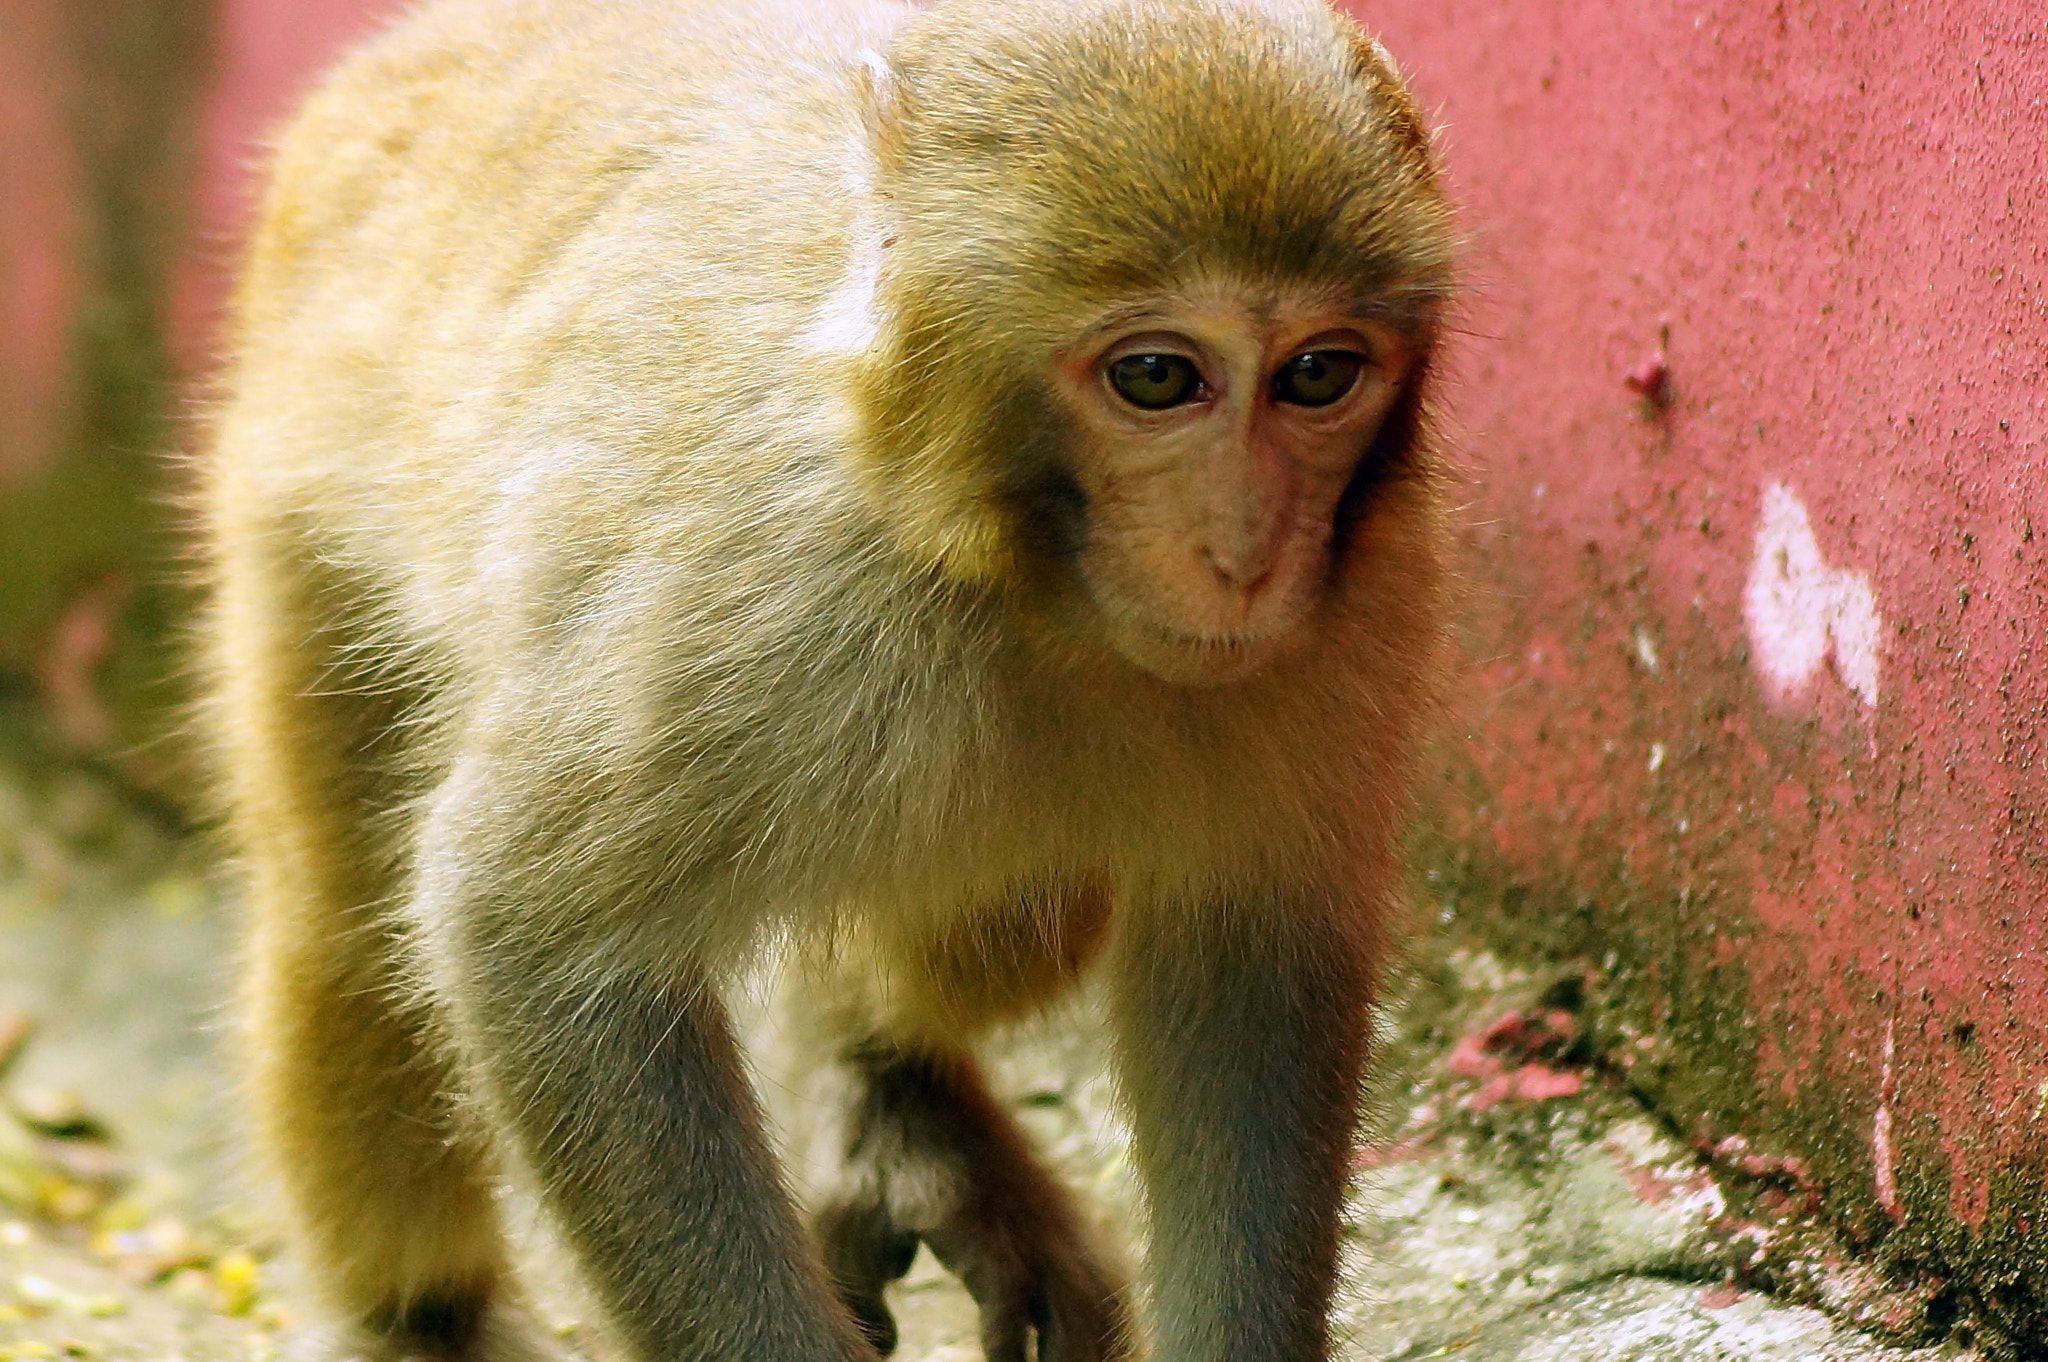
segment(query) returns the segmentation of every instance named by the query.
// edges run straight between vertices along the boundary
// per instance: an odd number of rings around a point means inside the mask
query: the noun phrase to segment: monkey
[[[1431,365],[1455,292],[1454,227],[1428,131],[1390,58],[1322,0],[795,0],[429,0],[344,60],[280,136],[238,287],[197,493],[207,575],[206,704],[248,916],[240,1003],[251,1136],[320,1318],[312,1357],[545,1358],[500,1227],[499,1188],[531,1185],[626,1358],[850,1362],[893,1348],[886,1288],[925,1245],[974,1295],[989,1362],[1323,1359],[1376,964],[1388,947],[1411,770],[1441,684],[1451,542]],[[1100,1002],[1145,1208],[1138,1286],[989,1090],[974,1045],[1085,982]],[[774,952],[791,960],[791,1025],[837,1103],[817,1187],[798,1205],[725,1000],[733,980]]]

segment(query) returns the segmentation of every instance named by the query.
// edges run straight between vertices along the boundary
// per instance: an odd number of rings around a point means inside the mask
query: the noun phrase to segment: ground
[[[1737,1139],[1702,1148],[1677,1137],[1627,1084],[1625,1059],[1586,1022],[1591,976],[1583,968],[1503,960],[1439,922],[1424,931],[1390,983],[1375,1091],[1346,1227],[1346,1278],[1338,1300],[1339,1355],[1350,1362],[1456,1357],[1462,1362],[1962,1362],[1968,1351],[1890,1348],[1850,1326],[1926,1317],[1925,1302],[1901,1300],[1829,1239],[1798,1161],[1750,1150]],[[295,1316],[289,1269],[263,1228],[262,1191],[239,1177],[221,1005],[231,958],[230,906],[202,843],[169,831],[89,772],[0,770],[0,1362],[68,1358],[179,1362],[261,1362],[290,1352]],[[1114,1233],[1135,1240],[1141,1217],[1086,1000],[993,1046],[991,1069],[1029,1127]],[[974,1362],[974,1317],[965,1293],[924,1254],[895,1294],[905,1362]],[[607,1355],[546,1236],[511,1192],[547,1319],[573,1353]]]

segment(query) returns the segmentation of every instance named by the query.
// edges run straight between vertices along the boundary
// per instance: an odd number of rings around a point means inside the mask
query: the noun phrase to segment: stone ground
[[[1593,1048],[1581,1024],[1583,978],[1504,962],[1445,930],[1415,953],[1385,1024],[1377,1135],[1362,1147],[1346,1234],[1347,1277],[1339,1299],[1340,1357],[1357,1362],[1453,1357],[1462,1362],[1922,1362],[1974,1356],[1957,1345],[1909,1351],[1879,1343],[1843,1321],[1925,1321],[1804,1218],[1810,1203],[1796,1160],[1771,1159],[1730,1141],[1702,1151],[1676,1138],[1629,1090],[1623,1066]],[[261,1229],[260,1196],[238,1179],[223,1095],[221,997],[231,946],[219,882],[199,851],[160,831],[92,776],[71,770],[29,775],[0,767],[0,1359],[135,1359],[139,1362],[260,1362],[290,1351],[294,1318],[288,1272]],[[1115,1232],[1134,1241],[1139,1218],[1120,1131],[1085,1004],[998,1043],[991,1067],[1024,1121]],[[970,1362],[980,1356],[966,1294],[924,1255],[896,1291],[904,1360]],[[544,1316],[577,1355],[606,1355],[544,1236],[523,1213]],[[1799,1304],[1754,1288],[1768,1279]]]

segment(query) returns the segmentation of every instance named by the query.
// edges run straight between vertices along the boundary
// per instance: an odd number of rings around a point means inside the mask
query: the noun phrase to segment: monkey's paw
[[[1059,1204],[1050,1215],[993,1198],[963,1198],[950,1213],[918,1218],[919,1229],[904,1229],[886,1207],[876,1202],[842,1203],[819,1216],[818,1226],[828,1268],[840,1295],[870,1342],[886,1357],[897,1343],[897,1327],[883,1295],[885,1286],[907,1273],[920,1240],[963,1282],[978,1307],[986,1362],[1117,1362],[1131,1355],[1129,1324],[1118,1281]]]
[[[1038,1362],[1117,1362],[1131,1355],[1128,1320],[1117,1281],[1103,1266],[1084,1237],[1069,1225],[1032,1220],[993,1220],[964,1215],[923,1235],[937,1259],[961,1279],[980,1308],[981,1332],[987,1362],[1028,1362],[1027,1337],[1036,1332]]]
[[[897,1326],[884,1296],[884,1287],[906,1274],[915,1258],[919,1237],[896,1226],[880,1203],[842,1203],[820,1214],[817,1224],[826,1266],[841,1301],[848,1307],[861,1331],[878,1353],[886,1357],[893,1353],[898,1340]]]
[[[491,1302],[465,1320],[450,1323],[437,1316],[425,1325],[412,1316],[389,1328],[331,1323],[310,1325],[294,1331],[281,1352],[281,1362],[571,1362],[569,1355],[558,1346],[523,1307]]]

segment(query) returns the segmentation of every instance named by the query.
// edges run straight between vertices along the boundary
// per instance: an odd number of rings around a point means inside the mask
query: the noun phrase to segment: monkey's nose
[[[1240,553],[1222,553],[1205,545],[1200,553],[1202,564],[1219,583],[1230,590],[1252,596],[1275,574],[1270,553],[1247,555]]]
[[[1199,551],[1199,558],[1216,583],[1246,608],[1272,578],[1277,554],[1261,546],[1250,546],[1251,552],[1222,550],[1206,544]]]
[[[1286,528],[1284,516],[1269,514],[1247,515],[1235,523],[1211,524],[1209,532],[1201,537],[1198,558],[1217,585],[1243,596],[1247,603],[1273,578]]]

